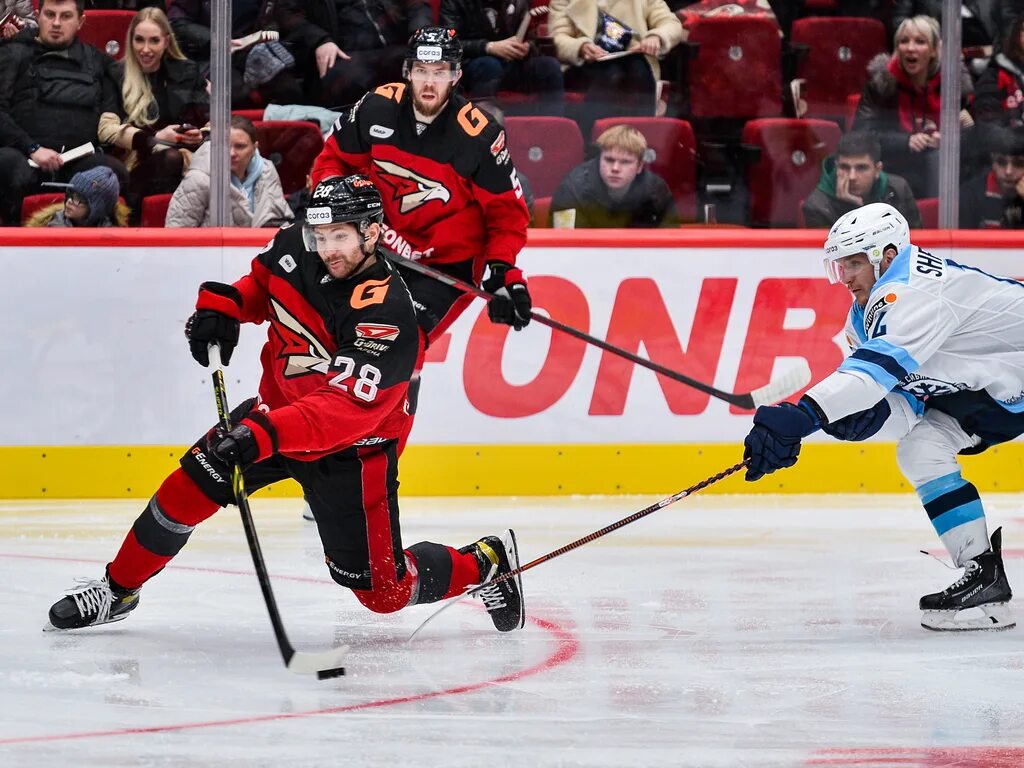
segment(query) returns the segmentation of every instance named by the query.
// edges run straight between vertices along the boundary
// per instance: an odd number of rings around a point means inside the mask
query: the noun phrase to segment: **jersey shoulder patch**
[[[911,279],[922,278],[942,282],[946,280],[948,271],[945,259],[937,257],[919,248],[910,258],[909,273]]]
[[[389,83],[378,87],[372,92],[376,95],[395,102],[401,101],[407,87],[405,83]]]

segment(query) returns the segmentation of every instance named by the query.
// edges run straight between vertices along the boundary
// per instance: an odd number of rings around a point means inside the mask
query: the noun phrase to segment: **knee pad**
[[[940,477],[960,470],[956,457],[961,450],[974,444],[975,440],[966,434],[953,417],[937,411],[928,411],[925,417],[897,444],[897,462],[902,473],[915,488]]]

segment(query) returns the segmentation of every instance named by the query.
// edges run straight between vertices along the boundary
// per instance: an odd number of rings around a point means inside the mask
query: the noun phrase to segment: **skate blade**
[[[511,528],[507,532],[508,536],[506,542],[506,551],[511,569],[516,571],[520,566],[517,542],[515,534]],[[520,612],[518,629],[522,629],[525,625],[525,601],[523,591],[521,573],[514,578],[519,594],[520,606]]]
[[[1016,622],[1007,602],[977,606],[984,616],[960,619],[959,615],[975,609],[966,609],[959,611],[924,611],[921,620],[921,626],[932,631],[997,631],[1011,629],[1016,626]]]
[[[82,627],[62,628],[58,628],[48,621],[42,628],[42,632],[64,632],[77,631],[96,627],[103,626],[121,621],[127,618],[129,611],[103,622],[86,625]]]

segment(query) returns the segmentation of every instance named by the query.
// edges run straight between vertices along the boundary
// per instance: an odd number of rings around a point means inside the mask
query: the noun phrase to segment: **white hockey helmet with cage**
[[[825,242],[824,267],[831,283],[842,282],[841,269],[838,263],[843,258],[860,254],[865,255],[873,267],[876,279],[880,273],[880,266],[886,249],[893,246],[898,254],[910,245],[910,231],[906,218],[894,207],[885,203],[870,203],[845,214],[834,223]]]

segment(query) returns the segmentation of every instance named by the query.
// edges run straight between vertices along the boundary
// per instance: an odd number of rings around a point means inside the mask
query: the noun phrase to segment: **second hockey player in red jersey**
[[[529,218],[520,183],[506,144],[504,131],[494,118],[454,91],[461,76],[462,47],[454,30],[437,27],[420,28],[410,39],[405,69],[406,82],[386,84],[369,93],[336,126],[311,170],[314,183],[328,175],[367,173],[383,195],[385,228],[382,244],[404,257],[422,261],[475,284],[481,283],[497,297],[488,304],[491,320],[521,328],[529,322],[531,305],[527,283],[514,261],[525,243]],[[442,333],[473,298],[420,274],[402,270],[417,306],[418,318],[428,343]]]
[[[68,630],[121,620],[138,605],[140,588],[181,550],[197,525],[234,500],[230,482],[232,465],[239,463],[251,492],[291,476],[302,486],[316,519],[329,574],[370,610],[383,613],[459,595],[468,587],[519,566],[514,534],[486,537],[461,549],[424,541],[403,549],[398,512],[398,441],[408,423],[408,385],[422,346],[414,307],[407,287],[380,247],[382,201],[370,178],[356,175],[322,180],[315,188],[303,227],[285,226],[252,262],[251,272],[233,284],[204,283],[186,331],[194,358],[208,366],[208,344],[218,344],[226,364],[238,340],[240,323],[270,323],[261,357],[263,372],[258,396],[243,403],[231,414],[232,431],[211,430],[189,449],[140,514],[102,578],[69,593],[50,608],[50,628]],[[525,617],[519,582],[511,578],[481,592],[496,629],[507,631],[522,627]]]

